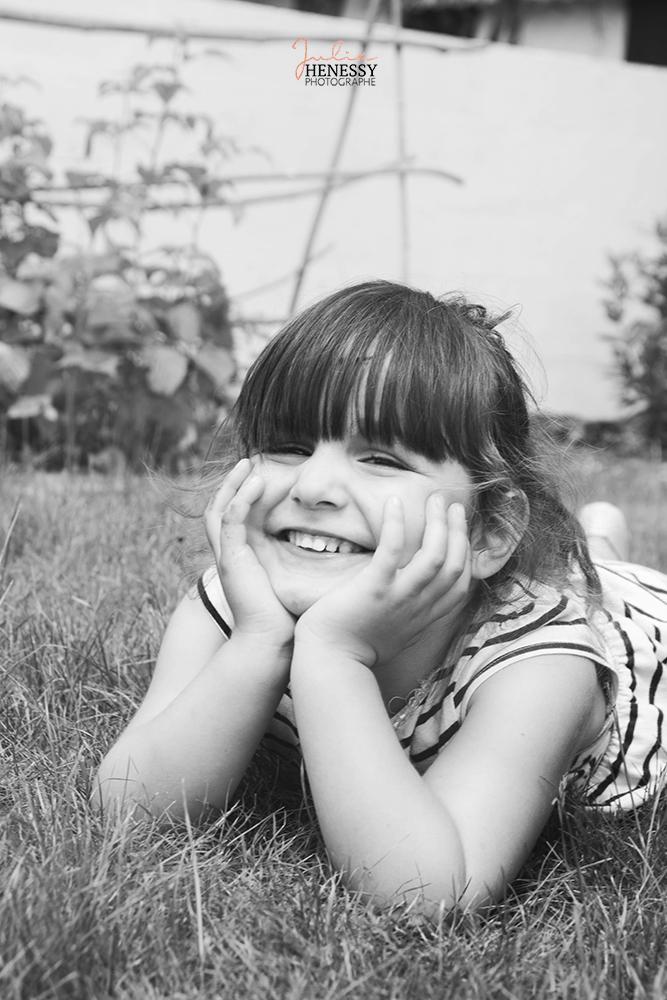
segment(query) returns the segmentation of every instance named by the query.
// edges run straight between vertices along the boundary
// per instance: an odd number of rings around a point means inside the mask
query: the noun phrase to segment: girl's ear
[[[489,578],[502,569],[513,553],[518,543],[518,538],[513,538],[507,535],[485,533],[483,537],[473,546],[472,555],[472,575],[474,579],[480,580]]]
[[[474,579],[487,579],[500,571],[511,557],[520,541],[528,522],[529,516],[528,501],[523,493],[515,491],[507,497],[506,521],[501,527],[487,529],[481,525],[473,531],[471,540],[472,548],[472,575]]]

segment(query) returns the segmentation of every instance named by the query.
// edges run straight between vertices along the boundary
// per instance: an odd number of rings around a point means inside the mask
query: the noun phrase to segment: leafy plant
[[[201,425],[209,426],[234,395],[235,366],[226,293],[217,263],[197,246],[201,223],[212,197],[219,203],[223,186],[220,169],[236,149],[232,140],[220,134],[211,118],[178,106],[188,92],[181,73],[189,55],[181,44],[174,65],[155,64],[134,66],[126,80],[106,82],[99,87],[100,97],[117,101],[115,115],[84,122],[86,156],[109,154],[109,170],[67,171],[65,189],[71,200],[59,203],[48,163],[52,142],[41,123],[31,119],[15,104],[0,105],[0,408],[6,415],[5,438],[16,447],[44,453],[49,464],[84,465],[90,455],[111,447],[120,449],[133,467],[145,462],[174,465],[180,456],[195,451]],[[179,192],[178,209],[188,211],[191,232],[181,244],[149,245],[149,214],[174,209],[174,191]],[[74,254],[58,253],[59,229],[54,207],[75,207],[87,224],[90,245]],[[140,132],[147,157],[129,173],[121,171],[129,136]],[[163,154],[175,135],[184,157],[178,161]]]
[[[645,442],[662,450],[667,446],[667,219],[655,225],[656,246],[652,254],[633,253],[611,258],[611,275],[606,283],[609,293],[605,306],[608,317],[621,331],[609,337],[613,352],[614,368],[620,382],[622,403],[634,406],[638,427]]]

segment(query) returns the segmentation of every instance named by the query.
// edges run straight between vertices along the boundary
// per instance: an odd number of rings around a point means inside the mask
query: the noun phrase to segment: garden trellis
[[[352,87],[329,171],[323,174],[316,172],[272,172],[237,175],[224,179],[244,184],[263,182],[321,181],[323,185],[288,192],[245,196],[239,199],[206,197],[206,205],[235,209],[270,201],[301,198],[319,193],[325,201],[330,190],[388,173],[396,174],[399,180],[401,215],[402,248],[408,246],[404,187],[406,176],[431,176],[455,183],[462,183],[462,178],[453,172],[434,167],[414,164],[406,151],[404,122],[405,110],[401,75],[399,70],[396,89],[397,157],[395,162],[357,171],[339,170],[338,164],[348,129],[353,107],[358,90]],[[82,18],[63,15],[28,13],[14,5],[0,4],[0,19],[92,32],[119,32],[145,34],[153,38],[179,38],[196,41],[222,41],[243,44],[266,44],[293,40],[293,33],[247,29],[243,32],[213,28],[168,29],[162,25],[148,21],[141,23],[95,17]],[[398,65],[403,46],[435,50],[444,53],[452,51],[477,51],[487,43],[405,30],[401,28],[402,0],[369,0],[366,25],[357,37],[349,35],[349,41],[361,41],[363,50],[371,40],[393,45]],[[385,2],[390,3],[393,29],[377,24],[377,15]],[[199,207],[182,201],[148,205],[148,210],[186,209]],[[61,189],[51,186],[49,192],[92,190],[105,185],[84,182]],[[340,33],[328,31],[310,32],[311,39],[333,43],[340,39]],[[50,203],[55,207],[72,207],[72,201],[52,199]],[[403,270],[407,279],[409,269],[409,261],[404,257]]]
[[[153,460],[165,459],[182,440],[193,441],[193,429],[185,413],[203,393],[202,377],[216,405],[225,407],[233,397],[236,372],[232,356],[226,295],[216,271],[217,262],[196,250],[196,237],[192,238],[188,263],[177,262],[177,247],[168,248],[167,258],[147,266],[135,256],[118,254],[114,245],[80,258],[77,272],[70,259],[60,270],[55,245],[46,254],[38,237],[49,233],[47,224],[38,233],[34,225],[22,244],[13,237],[2,244],[7,252],[12,242],[12,262],[4,254],[4,274],[0,279],[0,302],[11,334],[2,338],[5,408],[10,420],[21,421],[25,444],[29,421],[63,425],[63,455],[68,466],[127,435],[116,426],[82,444],[77,423],[82,383],[106,387],[141,370],[130,411],[145,430],[131,459],[136,465],[146,453]],[[87,221],[93,238],[121,218],[138,228],[146,213],[195,212],[200,219],[205,209],[220,208],[234,212],[246,206],[316,196],[317,203],[300,264],[296,271],[289,313],[298,307],[300,290],[310,262],[314,259],[319,224],[329,198],[339,189],[387,175],[397,176],[402,268],[405,279],[409,271],[409,231],[406,198],[406,178],[428,176],[459,184],[462,178],[451,171],[415,163],[406,150],[400,64],[402,47],[407,44],[439,50],[479,48],[479,44],[402,31],[400,2],[392,0],[393,27],[376,23],[380,0],[370,0],[366,25],[358,38],[364,50],[371,40],[392,45],[396,60],[396,159],[358,170],[340,169],[340,157],[346,142],[358,88],[351,87],[329,165],[326,170],[235,172],[216,173],[194,164],[148,164],[136,179],[112,178],[93,171],[66,171],[66,183],[54,183],[47,169],[48,140],[43,138],[36,148],[42,163],[32,162],[28,200],[15,199],[22,213],[28,203],[51,218],[59,210],[76,209]],[[0,19],[86,31],[132,32],[187,42],[180,30],[150,23],[33,13],[0,3]],[[280,32],[219,30],[194,26],[188,30],[187,40],[269,44],[293,37]],[[178,78],[144,68],[144,78],[162,99],[162,114],[178,119],[171,103],[180,86]],[[189,379],[191,391],[181,418],[166,436],[159,427],[166,413],[159,399],[154,407],[147,406],[145,396],[175,400]],[[154,308],[155,288],[148,287],[160,273],[172,284],[180,267],[176,290]],[[63,349],[56,361],[59,381],[35,341],[39,325],[51,350]],[[130,274],[136,280],[138,270],[144,280],[141,294],[126,294]],[[100,419],[105,405],[120,406],[103,392],[104,400],[87,404]],[[90,122],[88,146],[109,124]],[[274,326],[278,320],[244,317],[244,324]],[[203,273],[204,288],[194,286],[193,268]],[[327,31],[310,36],[324,42],[337,40]],[[255,192],[257,185],[272,185],[272,190]],[[15,138],[6,119],[5,137]],[[155,445],[160,437],[170,442],[169,447]],[[244,193],[228,195],[230,184]],[[91,425],[89,412],[83,421],[89,433]],[[7,205],[16,191],[5,190]],[[213,316],[205,312],[213,296]],[[42,168],[42,178],[35,179],[35,167]],[[55,329],[66,321],[64,335]],[[178,408],[167,408],[172,418]]]

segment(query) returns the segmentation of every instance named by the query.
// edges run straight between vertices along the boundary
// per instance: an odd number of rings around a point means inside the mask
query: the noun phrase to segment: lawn
[[[87,806],[90,780],[98,761],[145,691],[166,620],[185,583],[182,557],[184,525],[150,481],[4,472],[0,505],[0,552],[9,533],[0,566],[0,740],[2,769],[0,827],[0,996],[4,998],[283,998],[309,1000],[344,998],[503,998],[661,998],[667,995],[667,795],[643,816],[615,820],[570,809],[560,832],[541,844],[507,899],[487,915],[456,915],[433,925],[398,904],[390,912],[376,912],[331,875],[315,826],[297,801],[281,806],[277,789],[257,776],[249,780],[241,803],[210,825],[197,828],[110,827]],[[632,558],[667,567],[667,466],[579,453],[572,464],[581,483],[577,499],[609,498],[624,507],[634,527]],[[20,499],[18,517],[10,533],[11,515]]]

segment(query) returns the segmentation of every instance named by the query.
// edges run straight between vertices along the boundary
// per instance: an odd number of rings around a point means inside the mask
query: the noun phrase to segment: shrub
[[[148,138],[148,162],[136,164],[132,174],[68,171],[65,189],[70,200],[58,201],[49,164],[52,142],[44,126],[13,102],[0,105],[0,412],[4,417],[4,451],[12,456],[30,455],[49,467],[85,466],[94,455],[117,450],[133,468],[145,462],[173,467],[195,455],[202,426],[209,427],[234,396],[236,373],[226,292],[217,263],[199,248],[197,239],[202,217],[214,195],[219,205],[221,163],[233,153],[233,141],[219,134],[210,118],[178,107],[186,91],[181,75],[186,56],[183,45],[174,65],[155,64],[134,66],[127,80],[106,82],[100,86],[100,97],[120,100],[117,115],[86,122],[85,153],[91,157],[100,143],[111,143],[113,163],[119,163],[122,144],[139,128]],[[148,213],[173,209],[168,196],[176,189],[196,219],[184,243],[148,248],[145,230]],[[89,247],[68,255],[59,251],[60,225],[55,209],[76,207],[91,233]],[[183,133],[181,162],[168,161],[161,154],[165,134],[176,129]]]
[[[608,317],[621,331],[609,337],[613,352],[614,368],[620,384],[622,402],[633,407],[635,413],[633,420],[646,443],[662,451],[667,445],[667,220],[655,226],[657,245],[651,254],[634,253],[611,258],[611,275],[606,284],[610,294],[604,304]]]

